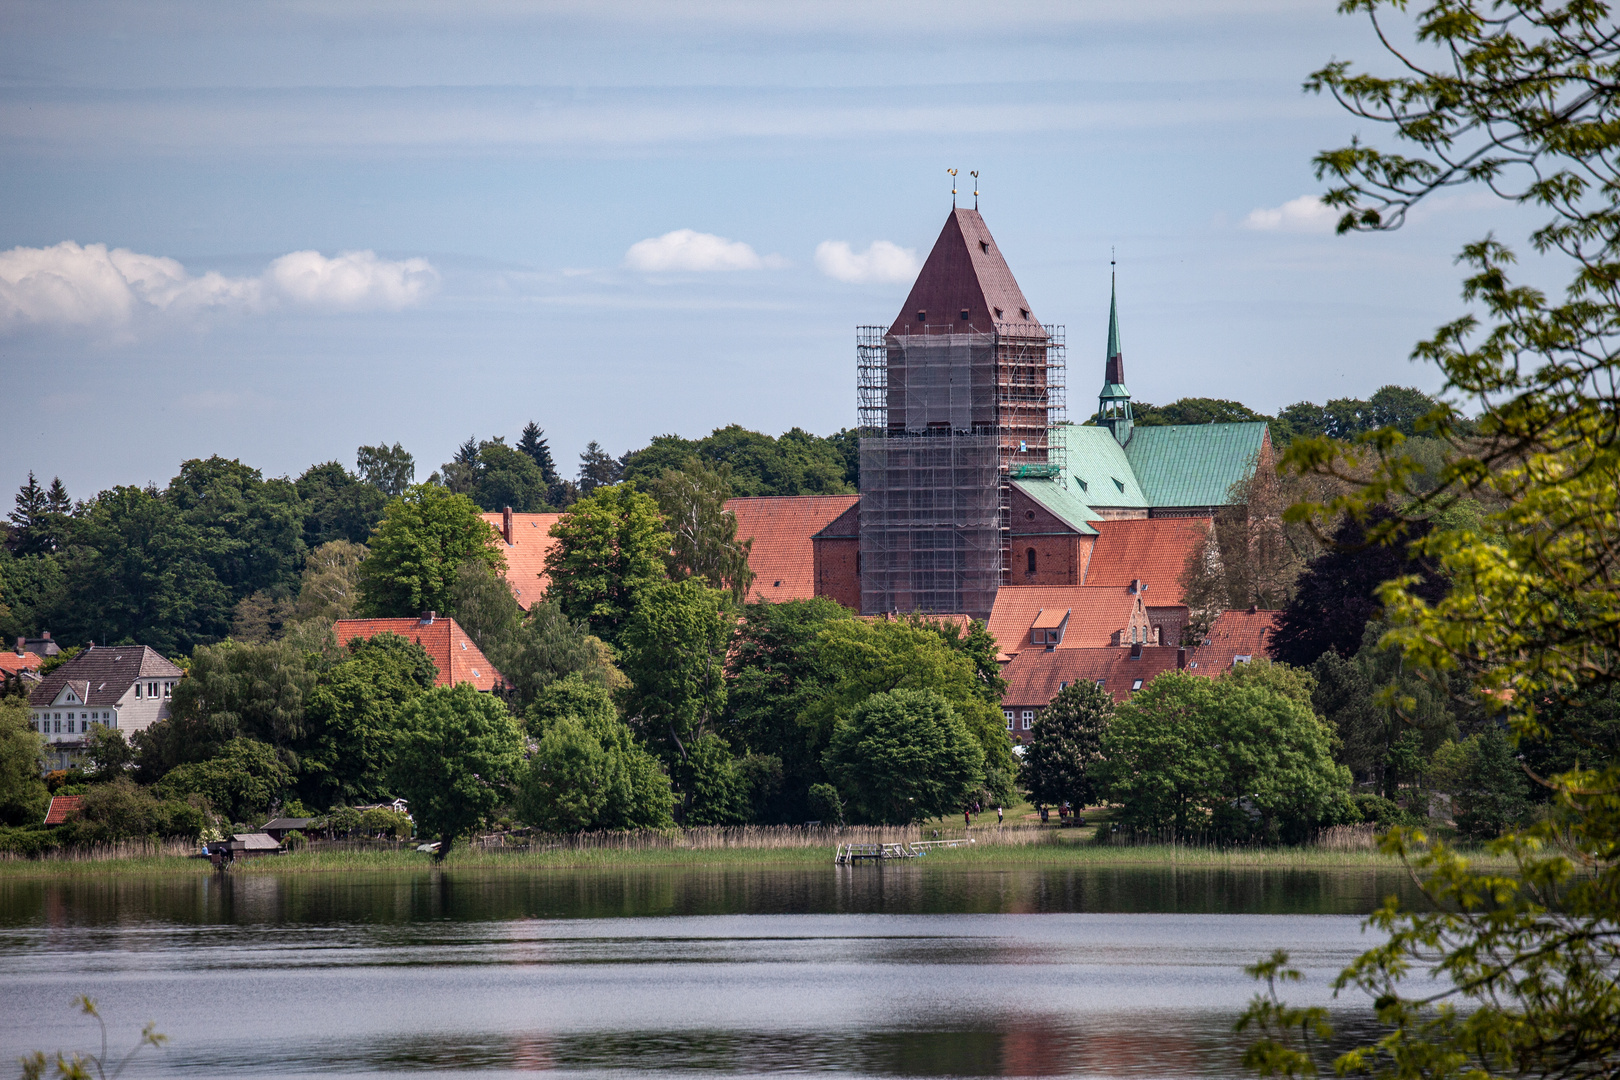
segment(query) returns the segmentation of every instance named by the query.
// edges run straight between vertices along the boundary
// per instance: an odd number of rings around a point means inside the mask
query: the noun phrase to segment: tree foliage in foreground
[[[825,756],[826,767],[848,807],[864,823],[900,825],[961,811],[983,782],[983,751],[948,701],[937,692],[900,689],[873,695],[858,705],[850,719],[836,728]]]
[[[455,839],[482,824],[508,797],[509,786],[521,762],[521,734],[503,702],[479,692],[468,682],[448,688],[440,687],[414,698],[401,712],[394,751],[393,789],[407,800],[421,835],[439,839],[438,859],[446,858]]]
[[[504,571],[504,558],[497,545],[495,530],[482,519],[478,506],[466,497],[435,485],[413,485],[388,504],[386,515],[368,543],[369,554],[359,566],[359,606],[361,614],[372,617],[410,617],[427,610],[448,611],[452,602],[452,589],[463,562],[481,560],[497,571]]]
[[[1037,716],[1026,751],[1019,767],[1019,779],[1033,805],[1056,806],[1066,801],[1076,808],[1094,804],[1101,796],[1102,762],[1102,740],[1115,711],[1112,697],[1089,680],[1082,679],[1061,690]]]
[[[1318,170],[1335,184],[1323,200],[1343,212],[1340,230],[1395,228],[1413,206],[1450,187],[1477,183],[1546,215],[1531,244],[1571,276],[1559,298],[1513,281],[1514,253],[1493,235],[1464,247],[1465,296],[1481,314],[1460,317],[1417,346],[1417,356],[1442,369],[1448,395],[1484,406],[1476,430],[1466,430],[1453,406],[1437,406],[1416,425],[1454,448],[1435,489],[1424,491],[1412,482],[1419,466],[1398,429],[1370,433],[1348,452],[1322,438],[1296,441],[1286,463],[1343,478],[1356,493],[1297,514],[1354,513],[1393,502],[1410,518],[1433,517],[1466,496],[1490,509],[1476,523],[1435,529],[1413,546],[1436,561],[1452,587],[1437,603],[1422,598],[1412,576],[1384,586],[1379,595],[1392,626],[1385,638],[1413,668],[1459,674],[1508,716],[1524,751],[1559,733],[1546,724],[1551,702],[1603,699],[1620,675],[1620,409],[1613,389],[1620,367],[1613,345],[1620,314],[1620,42],[1608,3],[1433,0],[1415,13],[1390,0],[1356,0],[1345,8],[1415,26],[1418,45],[1404,49],[1387,33],[1379,39],[1399,60],[1391,78],[1362,73],[1339,61],[1314,74],[1307,87],[1331,92],[1353,115],[1391,130],[1404,149],[1388,151],[1360,141],[1318,156]],[[1412,865],[1433,907],[1423,912],[1386,905],[1371,921],[1388,938],[1339,975],[1337,986],[1362,990],[1372,1002],[1379,1033],[1337,1057],[1335,1072],[1392,1077],[1610,1077],[1620,1070],[1620,764],[1603,752],[1545,780],[1556,797],[1541,821],[1496,840],[1487,850],[1514,863],[1511,872],[1496,873],[1418,830],[1393,829],[1383,845]],[[1270,989],[1254,999],[1241,1025],[1259,1033],[1245,1060],[1265,1075],[1314,1075],[1327,1066],[1334,1028],[1326,1009],[1288,1006],[1280,986],[1300,977],[1281,952],[1251,969]]]

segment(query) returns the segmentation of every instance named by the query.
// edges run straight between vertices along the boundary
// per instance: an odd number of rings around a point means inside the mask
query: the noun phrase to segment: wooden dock
[[[948,840],[920,841],[905,843],[860,843],[838,844],[835,854],[835,865],[848,865],[863,861],[878,861],[892,859],[910,859],[924,857],[931,850],[969,846],[975,842],[970,838]]]

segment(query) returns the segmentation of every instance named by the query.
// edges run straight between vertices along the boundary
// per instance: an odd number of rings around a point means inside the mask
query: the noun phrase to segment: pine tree
[[[7,517],[17,534],[14,543],[19,554],[34,554],[33,544],[39,539],[37,531],[49,507],[46,492],[38,483],[34,473],[29,471],[27,483],[20,488],[15,498],[16,509]]]
[[[59,477],[54,477],[51,485],[47,493],[48,511],[57,514],[70,514],[73,509],[72,501]]]
[[[531,458],[540,469],[548,485],[553,486],[561,482],[561,478],[557,472],[543,429],[531,420],[523,430],[516,448]]]
[[[596,441],[591,440],[580,456],[579,488],[582,495],[588,495],[597,488],[617,483],[622,475],[622,465],[604,450]]]

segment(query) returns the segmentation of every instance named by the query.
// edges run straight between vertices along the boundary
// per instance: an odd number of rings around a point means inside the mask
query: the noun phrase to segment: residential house
[[[381,633],[392,633],[422,645],[437,667],[436,686],[452,686],[467,682],[483,692],[493,691],[505,684],[503,677],[454,619],[429,611],[416,618],[364,619],[338,620],[333,631],[341,645],[357,638],[367,640]]]
[[[91,644],[70,660],[51,671],[29,693],[30,725],[44,736],[47,743],[46,770],[72,768],[82,757],[92,725],[99,724],[130,736],[169,716],[173,689],[184,676],[183,670],[147,646],[99,646]]]

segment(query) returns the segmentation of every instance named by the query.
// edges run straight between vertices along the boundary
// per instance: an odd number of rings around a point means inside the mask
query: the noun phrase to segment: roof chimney
[[[19,636],[16,640],[16,652],[20,657],[26,653],[26,638]]]
[[[1252,615],[1257,613],[1257,605],[1251,604],[1248,609],[1247,613]]]
[[[1184,670],[1187,662],[1187,651],[1185,647],[1181,647],[1177,649],[1177,670]]]
[[[46,630],[41,632],[42,639],[48,642],[51,640],[51,635],[50,631]]]
[[[436,618],[436,611],[432,610],[428,610],[421,613],[419,620],[420,624],[426,626],[431,626],[434,622]]]
[[[513,512],[510,506],[503,507],[502,522],[502,530],[505,541],[509,546],[513,544]]]

